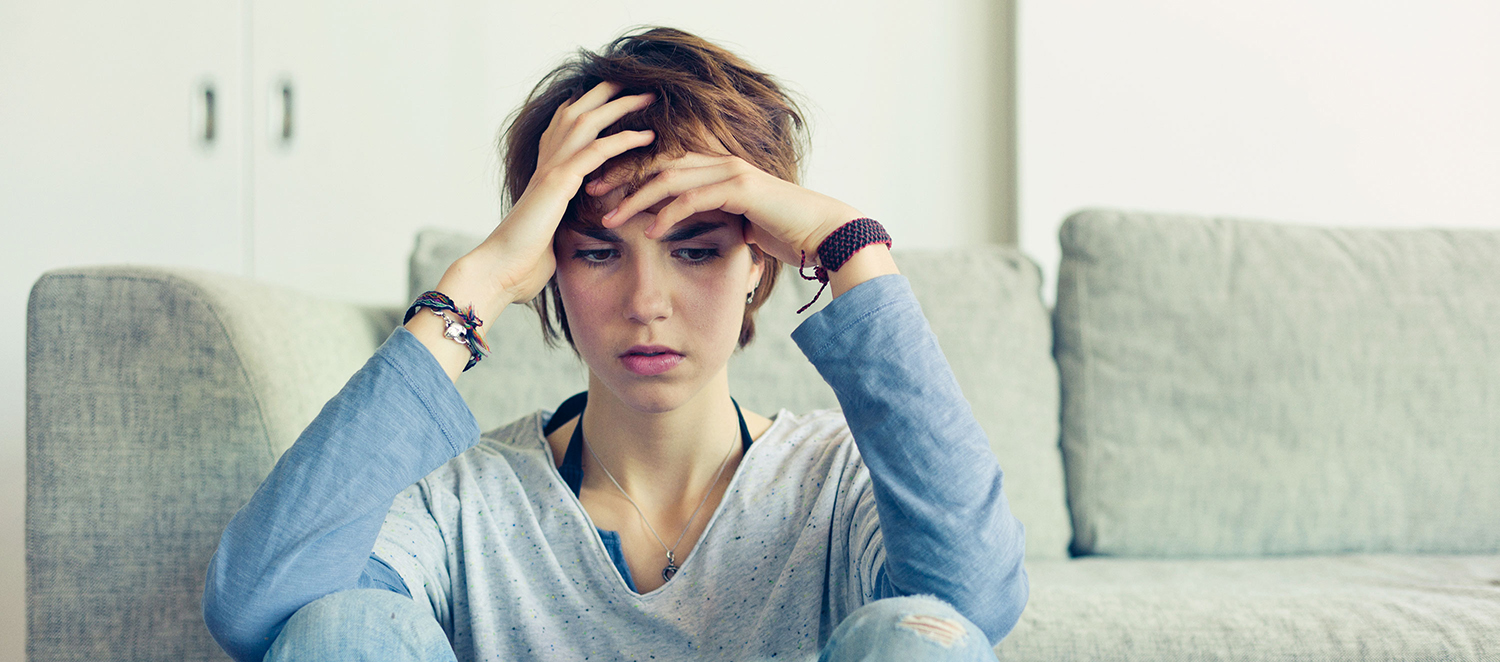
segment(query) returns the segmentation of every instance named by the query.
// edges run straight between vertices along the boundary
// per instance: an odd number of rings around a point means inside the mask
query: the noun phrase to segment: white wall
[[[993,62],[1002,18],[989,0],[961,0],[935,3],[883,0],[864,2],[816,2],[777,0],[752,3],[709,3],[692,0],[622,3],[574,1],[492,4],[482,23],[495,37],[484,41],[491,85],[488,106],[501,113],[515,109],[538,78],[578,45],[602,45],[629,25],[656,24],[678,26],[727,46],[784,81],[805,99],[813,134],[806,185],[849,202],[884,222],[902,245],[936,247],[988,240],[1004,232],[1009,194],[1008,182],[1010,165],[996,144],[1005,128],[1006,111],[995,98],[1006,72]]]
[[[1194,0],[1133,0],[1129,2],[1054,1],[1021,3],[1017,19],[1018,188],[1021,246],[1048,270],[1050,297],[1058,258],[1056,231],[1065,215],[1084,206],[1105,206],[1200,213],[1341,226],[1500,227],[1500,29],[1500,5],[1488,0],[1442,0],[1427,3],[1342,0],[1269,0],[1249,3]]]
[[[457,0],[431,5],[434,15],[413,17],[409,34],[392,34],[382,9],[332,0],[314,2],[163,0],[110,7],[80,0],[0,4],[0,269],[0,307],[13,312],[0,326],[0,600],[0,660],[21,660],[24,649],[24,308],[29,287],[44,270],[61,266],[125,262],[193,266],[235,273],[354,301],[395,305],[403,302],[407,254],[415,229],[428,224],[485,234],[497,222],[495,132],[539,76],[578,46],[598,47],[632,24],[675,25],[722,42],[785,81],[806,98],[814,135],[807,183],[884,221],[902,247],[942,247],[1011,236],[1006,74],[1003,6],[985,0],[830,2],[770,0],[754,3],[706,3],[699,0],[496,2]],[[294,147],[268,152],[263,138],[265,78],[284,69],[298,79],[301,103],[316,104],[330,93],[319,81],[337,80],[346,89],[386,90],[397,115],[424,102],[454,104],[443,126],[415,127],[452,158],[453,182],[434,182],[418,173],[401,185],[452,197],[419,212],[359,196],[387,183],[365,179],[392,173],[360,144],[324,140],[310,119]],[[211,70],[226,87],[247,81],[248,95],[221,96],[223,132],[247,122],[254,133],[203,152],[190,149],[190,95],[200,76]],[[324,250],[315,266],[279,237],[319,231],[395,207],[404,212],[370,219],[343,249]],[[326,42],[333,66],[309,73],[298,66],[296,48],[307,48],[306,27],[334,23],[340,31]],[[437,98],[423,96],[442,85],[391,88],[385,78],[396,67],[403,76],[429,69],[477,92]],[[293,187],[330,173],[293,161],[320,150],[338,154],[350,179],[300,190]],[[165,170],[137,140],[164,125],[182,149]],[[264,218],[276,208],[326,218],[325,227],[287,227],[286,218]],[[407,54],[422,34],[442,39],[440,52]],[[338,128],[380,125],[355,107]],[[265,197],[285,189],[316,198],[303,204]],[[355,42],[363,30],[390,41],[386,50]],[[235,21],[256,26],[235,39],[218,28]],[[404,149],[421,150],[419,137],[394,140]],[[349,200],[329,198],[329,191],[348,191]],[[196,163],[230,171],[205,174]],[[266,21],[265,9],[288,12]],[[248,153],[249,171],[234,164]],[[405,3],[386,10],[418,11]]]

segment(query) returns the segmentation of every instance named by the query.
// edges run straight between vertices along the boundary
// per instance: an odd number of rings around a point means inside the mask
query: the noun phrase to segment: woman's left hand
[[[656,212],[656,220],[646,228],[646,236],[653,240],[667,234],[672,226],[694,214],[714,210],[743,216],[751,222],[745,239],[785,263],[797,265],[805,252],[808,266],[817,264],[817,248],[824,238],[844,224],[861,216],[858,210],[838,200],[780,179],[755,167],[738,157],[690,153],[681,157],[657,161],[652,167],[656,174],[603,218],[605,228],[614,228],[671,196],[676,198]],[[585,192],[596,197],[604,196],[622,184],[629,175],[622,169],[618,169],[586,184]]]

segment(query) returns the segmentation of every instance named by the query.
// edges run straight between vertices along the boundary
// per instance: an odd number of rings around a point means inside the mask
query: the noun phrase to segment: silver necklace
[[[637,512],[641,520],[665,550],[667,564],[662,573],[663,581],[669,581],[679,569],[675,562],[674,552],[680,544],[701,510],[721,479],[723,471],[734,448],[733,442],[720,465],[714,481],[710,484],[703,498],[693,512],[679,537],[672,547],[668,548],[664,541],[659,535],[636,503],[617,481],[588,444],[586,437],[580,436],[584,446],[596,463]],[[740,436],[739,430],[735,430],[736,439]],[[582,422],[581,417],[578,423],[581,430]]]

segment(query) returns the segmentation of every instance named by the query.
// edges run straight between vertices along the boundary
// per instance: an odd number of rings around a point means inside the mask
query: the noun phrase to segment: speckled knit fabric
[[[420,603],[429,604],[451,639],[459,660],[529,659],[748,659],[799,652],[812,655],[842,619],[865,602],[860,585],[870,586],[883,557],[875,530],[878,525],[868,477],[841,413],[816,412],[798,417],[783,409],[750,449],[704,535],[671,583],[643,596],[627,588],[577,500],[558,475],[541,431],[552,412],[540,412],[485,435],[477,446],[398,495],[374,552],[397,570]]]

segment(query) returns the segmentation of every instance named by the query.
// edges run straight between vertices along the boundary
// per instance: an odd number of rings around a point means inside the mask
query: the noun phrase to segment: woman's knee
[[[955,660],[995,660],[987,638],[979,628],[945,602],[930,596],[907,596],[873,601],[850,614],[835,631],[821,659],[826,662],[841,662],[845,660],[895,660],[908,659]]]
[[[454,660],[453,653],[445,634],[429,612],[408,597],[388,591],[373,589],[355,589],[327,595],[301,608],[290,617],[265,658],[265,662],[294,662],[300,660],[408,660],[413,661]]]

